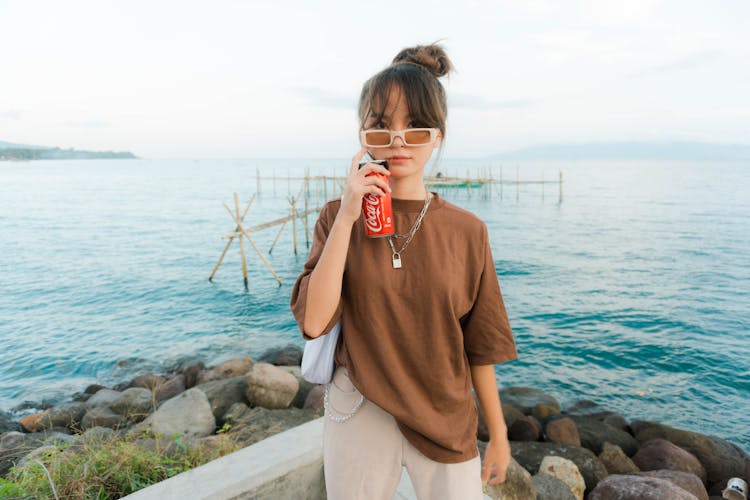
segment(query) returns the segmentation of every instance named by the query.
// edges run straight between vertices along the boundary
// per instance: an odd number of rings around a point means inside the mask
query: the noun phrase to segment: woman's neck
[[[425,199],[427,193],[422,176],[414,176],[412,177],[397,179],[389,178],[389,183],[392,190],[391,197],[396,199],[419,200]]]

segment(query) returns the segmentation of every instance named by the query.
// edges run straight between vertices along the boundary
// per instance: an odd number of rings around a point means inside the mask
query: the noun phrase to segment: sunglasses
[[[376,148],[379,147],[390,147],[397,136],[401,138],[405,146],[422,146],[431,144],[435,142],[439,129],[435,128],[411,128],[398,131],[393,131],[385,129],[369,129],[360,131],[360,140],[363,146]]]

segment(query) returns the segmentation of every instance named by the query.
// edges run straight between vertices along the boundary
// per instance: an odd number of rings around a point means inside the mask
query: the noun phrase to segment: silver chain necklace
[[[430,204],[433,195],[428,191],[427,192],[424,205],[417,219],[409,232],[403,235],[396,235],[388,236],[388,242],[392,250],[392,260],[393,268],[398,269],[402,267],[401,258],[401,254],[406,248],[419,228],[423,218]],[[394,236],[397,238],[407,238],[402,247],[397,251],[393,244],[392,237]]]

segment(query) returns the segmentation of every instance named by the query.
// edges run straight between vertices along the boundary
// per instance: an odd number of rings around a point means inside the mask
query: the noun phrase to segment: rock
[[[559,414],[560,410],[559,406],[552,405],[540,403],[533,407],[531,414],[538,420],[544,419],[550,416]]]
[[[312,409],[299,409],[295,407],[274,410],[261,407],[255,407],[242,414],[233,425],[228,435],[239,447],[246,447],[270,436],[323,416],[323,412]]]
[[[185,376],[182,374],[178,374],[166,381],[162,384],[157,386],[154,390],[154,396],[157,402],[157,403],[172,398],[185,391],[187,388],[185,384]]]
[[[251,357],[244,357],[242,358],[235,358],[222,363],[213,368],[213,371],[218,372],[222,378],[229,378],[241,376],[247,374],[253,367],[254,363]]]
[[[598,483],[588,496],[586,500],[697,500],[694,495],[665,479],[643,476],[614,474],[607,477]]]
[[[116,434],[112,429],[107,427],[96,426],[88,429],[82,434],[80,438],[87,442],[98,442],[112,437]]]
[[[86,403],[72,402],[53,407],[46,410],[40,416],[36,430],[50,429],[56,427],[61,427],[71,429],[80,428],[81,421],[87,409]]]
[[[97,406],[108,406],[115,402],[121,395],[122,397],[122,392],[118,391],[114,391],[111,389],[107,389],[105,388],[98,391],[92,396],[86,400],[86,405],[90,408]]]
[[[706,470],[698,459],[694,455],[665,439],[657,438],[644,442],[641,446],[638,452],[632,457],[634,464],[638,466],[641,471],[661,470],[666,469],[691,473],[699,477],[701,481],[706,482],[707,478]]]
[[[512,458],[506,471],[506,479],[503,483],[492,485],[488,483],[483,486],[484,493],[493,499],[514,500],[519,500],[532,499],[536,498],[536,488],[530,474]],[[478,441],[477,445],[479,450],[481,463],[484,464],[484,458],[488,442]]]
[[[501,405],[504,419],[507,428],[510,428],[516,420],[524,415],[522,411],[516,407],[511,404],[502,403]]]
[[[299,389],[299,383],[293,375],[273,365],[265,363],[257,363],[245,377],[247,384],[246,397],[251,406],[259,406],[271,409],[280,409],[289,407]]]
[[[124,427],[128,425],[127,420],[123,416],[112,411],[109,407],[103,406],[96,406],[87,411],[82,420],[82,429],[90,429],[96,427],[105,427],[111,429],[115,429]]]
[[[532,477],[532,479],[536,488],[536,500],[576,500],[576,498],[570,490],[567,484],[558,478],[545,474],[537,474]]]
[[[606,442],[603,445],[603,449],[599,456],[599,458],[605,466],[609,474],[626,474],[640,471],[639,467],[625,454],[619,446]]]
[[[309,392],[318,384],[314,384],[304,379],[301,375],[301,366],[293,366],[281,365],[277,367],[295,376],[299,384],[299,388],[295,397],[291,404],[298,408],[304,408]]]
[[[166,378],[160,375],[154,374],[144,374],[146,375],[141,375],[133,379],[130,384],[130,387],[137,387],[149,389],[151,392],[156,387],[165,383],[166,382]]]
[[[700,500],[708,500],[708,493],[703,483],[699,477],[694,474],[680,471],[666,470],[654,470],[650,471],[635,473],[635,475],[653,477],[664,479],[670,481],[675,485],[694,495]]]
[[[40,412],[28,415],[23,417],[19,420],[19,424],[26,430],[33,433],[41,430],[39,425],[43,412]]]
[[[182,373],[185,378],[185,385],[186,389],[194,387],[197,383],[200,374],[205,368],[204,362],[195,362],[186,366],[182,369]]]
[[[578,500],[582,500],[586,486],[584,479],[576,465],[571,460],[558,456],[545,456],[540,465],[538,474],[541,475],[545,474],[556,478],[564,482],[571,494]]]
[[[316,385],[310,390],[303,406],[304,409],[311,408],[323,411],[324,409],[324,401],[325,385]],[[486,438],[489,440],[489,437]]]
[[[587,490],[592,490],[607,474],[606,468],[594,453],[582,447],[554,443],[511,441],[511,453],[514,459],[531,474],[537,473],[544,457],[549,456],[559,456],[571,460],[578,468],[585,481]]]
[[[272,348],[265,351],[258,359],[259,362],[264,362],[279,366],[279,365],[292,366],[300,366],[302,358],[303,350],[296,344],[289,344],[280,348]]]
[[[564,413],[570,416],[586,416],[597,420],[604,421],[606,418],[611,417],[619,416],[617,413],[602,407],[597,403],[590,400],[580,400],[565,408]]]
[[[110,408],[115,412],[123,416],[132,422],[137,422],[143,420],[152,410],[154,406],[153,396],[150,389],[134,387],[124,390],[116,400],[111,403]]]
[[[4,476],[21,458],[30,453],[35,449],[47,444],[59,442],[64,442],[73,439],[71,435],[50,431],[44,431],[36,433],[24,433],[13,431],[3,434],[0,438],[0,477]]]
[[[529,415],[537,404],[544,404],[556,409],[559,413],[560,406],[558,402],[554,397],[549,395],[538,389],[520,386],[510,386],[499,391],[500,398],[503,403],[507,403],[513,405],[525,414]]]
[[[544,433],[547,441],[562,444],[568,444],[577,446],[581,446],[580,437],[575,423],[570,417],[565,417],[548,421],[545,427]]]
[[[97,384],[91,384],[84,389],[84,394],[94,395],[95,394],[101,390],[106,388],[107,387]]]
[[[541,424],[532,416],[528,416],[524,415],[517,419],[508,430],[508,436],[510,440],[521,441],[538,441],[541,436]]]
[[[189,437],[202,437],[212,434],[216,427],[216,422],[209,402],[204,392],[196,388],[192,388],[171,399],[166,401],[153,413],[132,429],[131,434],[136,434],[149,427],[154,435],[160,434],[168,438],[174,435],[181,435]]]
[[[725,482],[732,477],[740,477],[744,474],[746,461],[750,461],[750,456],[732,443],[715,436],[704,435],[699,433],[675,428],[655,422],[641,421],[631,422],[631,427],[635,433],[636,439],[642,443],[655,438],[663,438],[691,453],[699,460],[706,470],[707,480],[712,483],[717,482]]]
[[[224,424],[221,420],[223,416],[234,403],[245,403],[245,393],[247,389],[247,384],[244,376],[239,376],[230,378],[212,381],[194,387],[204,392],[210,404],[211,409],[219,425]]]
[[[98,391],[90,397],[86,401],[87,406],[92,407],[101,405],[105,406],[109,406],[121,396],[122,392],[104,388]]]
[[[22,469],[26,467],[31,463],[35,463],[34,460],[42,457],[46,454],[50,452],[54,452],[58,451],[59,447],[53,444],[48,444],[39,447],[33,450],[29,453],[21,458],[15,465],[15,469],[18,470]]]
[[[603,444],[606,441],[619,446],[627,456],[631,456],[635,454],[639,447],[638,441],[634,437],[627,433],[592,417],[571,415],[571,417],[576,424],[580,437],[582,446],[588,448],[597,454],[601,453]]]
[[[0,411],[0,434],[5,432],[16,431],[21,431],[22,427],[10,414],[2,411]]]
[[[233,403],[230,407],[224,414],[221,419],[225,423],[227,423],[233,426],[242,418],[244,414],[250,410],[250,409],[246,404],[242,403]]]
[[[209,382],[226,378],[220,372],[213,369],[209,369],[205,370],[201,370],[198,374],[194,385],[200,385]]]
[[[613,414],[605,417],[602,421],[606,424],[625,432],[630,433],[630,427],[628,421],[622,416],[618,414]]]

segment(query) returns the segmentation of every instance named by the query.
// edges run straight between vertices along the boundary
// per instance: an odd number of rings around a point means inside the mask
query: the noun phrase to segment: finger
[[[382,174],[386,175],[390,175],[390,171],[383,166],[372,162],[368,162],[360,169],[359,169],[363,176],[373,172]]]
[[[366,178],[368,184],[372,184],[376,185],[381,188],[384,192],[390,192],[392,191],[389,185],[384,180],[377,177],[372,176]]]
[[[359,164],[361,160],[367,151],[367,148],[368,147],[364,146],[353,156],[350,171],[350,173],[354,172],[359,168]]]

